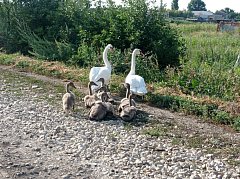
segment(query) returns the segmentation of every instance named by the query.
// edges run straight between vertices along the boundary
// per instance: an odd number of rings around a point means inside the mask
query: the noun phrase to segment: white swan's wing
[[[147,93],[146,84],[143,78],[139,76],[140,77],[139,80],[139,84],[138,93],[144,95]]]
[[[89,76],[89,80],[94,82],[99,86],[92,86],[92,90],[95,91],[100,88],[101,82],[97,82],[97,80],[101,79],[99,78],[104,78],[105,84],[109,84],[109,83],[111,76],[111,69],[110,69],[106,67],[94,67],[92,68],[91,68]]]
[[[89,81],[97,81],[95,80],[97,76],[98,75],[100,70],[101,70],[102,67],[92,67],[89,74]]]
[[[130,85],[130,89],[133,94],[141,95],[145,95],[147,92],[146,85],[144,80],[141,76],[137,75],[128,75],[125,80],[125,83],[129,83]]]
[[[105,82],[105,84],[108,84],[110,80],[111,74],[111,69],[110,69],[106,67],[94,67],[92,68],[91,68],[89,76],[89,80],[95,82],[98,80],[100,79],[98,78],[104,78]]]
[[[100,78],[104,78],[106,86],[108,84],[109,84],[111,76],[111,69],[107,68],[108,67],[103,67],[99,73],[97,80]]]

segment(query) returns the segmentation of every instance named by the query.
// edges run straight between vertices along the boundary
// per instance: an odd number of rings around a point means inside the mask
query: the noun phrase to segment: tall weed
[[[182,33],[183,37],[186,41],[187,50],[186,52],[186,56],[181,59],[181,64],[180,68],[171,68],[169,67],[165,69],[166,74],[165,78],[167,86],[180,88],[184,93],[188,94],[207,95],[227,100],[235,100],[239,97],[240,85],[240,76],[237,69],[234,69],[234,64],[240,51],[239,50],[240,43],[238,33],[232,33],[234,34],[216,32],[216,25],[212,24],[184,24],[176,26]]]

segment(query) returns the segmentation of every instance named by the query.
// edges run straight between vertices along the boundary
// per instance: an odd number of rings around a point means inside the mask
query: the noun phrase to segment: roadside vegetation
[[[111,1],[104,5],[100,1],[96,1],[94,7],[90,5],[95,2],[85,0],[76,2],[74,0],[61,3],[57,1],[48,1],[40,3],[33,1],[29,4],[16,0],[0,2],[0,50],[0,65],[8,65],[21,70],[58,78],[79,81],[85,86],[88,81],[88,75],[90,67],[102,64],[102,52],[105,45],[112,42],[116,50],[108,56],[112,63],[113,73],[111,84],[111,90],[116,93],[121,93],[121,88],[119,84],[123,82],[126,75],[129,71],[130,67],[131,52],[133,48],[140,48],[147,55],[143,58],[138,58],[136,69],[138,74],[144,77],[148,85],[149,93],[146,97],[146,102],[152,105],[191,115],[197,115],[211,122],[229,125],[240,131],[240,67],[234,68],[234,64],[240,51],[239,32],[225,33],[216,32],[216,24],[170,23],[166,21],[158,8],[149,9],[145,0],[139,1],[125,1],[125,6],[117,6]],[[39,16],[46,13],[46,16]],[[95,19],[94,24],[91,19]]]

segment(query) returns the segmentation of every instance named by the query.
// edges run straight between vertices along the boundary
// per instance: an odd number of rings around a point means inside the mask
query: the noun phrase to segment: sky
[[[240,12],[240,0],[202,0],[205,2],[207,10],[214,12],[217,10],[220,10],[225,8],[228,7],[236,12]],[[179,0],[179,10],[182,10],[187,9],[188,3],[192,0]],[[168,9],[170,9],[171,8],[171,4],[172,0],[163,0],[163,3],[166,4]],[[123,0],[113,0],[118,4]],[[157,4],[160,4],[160,0],[157,0]]]
[[[240,12],[240,0],[202,0],[205,2],[207,10],[209,10],[213,12],[217,11],[215,10],[220,10],[225,8],[228,7],[236,12]],[[192,0],[179,0],[179,8],[180,10],[187,9],[188,3]],[[164,1],[162,2],[167,4],[167,8],[171,8],[171,4],[172,0],[162,0]]]

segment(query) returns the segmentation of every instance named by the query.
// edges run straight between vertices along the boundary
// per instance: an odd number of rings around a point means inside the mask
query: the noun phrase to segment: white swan
[[[132,54],[131,65],[131,69],[125,80],[125,83],[129,83],[130,85],[130,90],[133,94],[141,96],[145,95],[147,92],[146,85],[144,80],[141,76],[137,75],[135,75],[135,65],[136,55],[142,54],[140,49],[134,49],[133,53]]]
[[[110,44],[108,44],[105,48],[103,54],[103,58],[105,66],[101,67],[92,67],[90,71],[89,77],[89,81],[92,81],[97,84],[97,86],[93,86],[91,87],[93,92],[94,92],[101,87],[101,82],[97,80],[101,79],[99,78],[104,78],[105,84],[108,85],[110,80],[111,74],[111,65],[108,60],[107,55],[107,53],[109,49],[113,49],[113,46]]]

